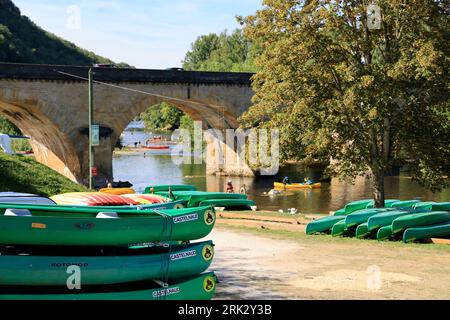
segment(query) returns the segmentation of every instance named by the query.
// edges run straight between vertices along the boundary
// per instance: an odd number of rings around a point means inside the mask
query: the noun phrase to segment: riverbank
[[[348,238],[334,238],[327,236],[306,236],[304,232],[250,227],[242,222],[234,225],[226,223],[227,219],[219,217],[216,228],[208,238],[213,239],[216,245],[216,257],[211,269],[217,271],[221,282],[218,287],[216,299],[450,299],[448,284],[450,280],[450,245],[430,244],[407,244],[390,242],[364,241]]]
[[[89,190],[85,187],[73,182],[50,168],[35,161],[33,157],[17,155],[7,155],[0,152],[0,191],[23,192],[37,194],[48,197],[56,194],[68,192],[85,192]]]

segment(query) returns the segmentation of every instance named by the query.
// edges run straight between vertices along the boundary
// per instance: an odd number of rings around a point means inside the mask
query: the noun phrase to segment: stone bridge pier
[[[250,85],[251,74],[242,73],[190,72],[177,71],[126,69],[94,68],[94,79],[108,85],[98,83],[94,84],[94,122],[102,127],[99,147],[95,147],[94,158],[99,180],[113,180],[112,157],[114,146],[127,125],[138,115],[152,105],[165,101],[177,107],[197,121],[202,121],[203,128],[225,129],[238,127],[237,118],[250,107],[253,94]],[[37,160],[75,181],[86,184],[89,175],[88,160],[88,85],[85,79],[88,74],[88,67],[12,64],[0,64],[0,113],[10,120],[29,137]],[[254,173],[245,165],[239,165],[216,162],[211,154],[206,157],[208,174],[216,173],[248,176]],[[214,149],[208,148],[208,152],[214,154]],[[130,90],[125,90],[118,87],[125,87]],[[234,153],[233,149],[225,152]]]

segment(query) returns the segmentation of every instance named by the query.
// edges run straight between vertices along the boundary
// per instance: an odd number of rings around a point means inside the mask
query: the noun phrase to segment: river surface
[[[306,176],[316,180],[320,178],[320,173],[312,170],[304,171],[298,165],[292,164],[282,168],[277,176],[258,177],[254,178],[240,177],[231,177],[205,176],[205,165],[177,165],[172,162],[171,155],[170,151],[153,151],[125,154],[114,155],[113,166],[115,181],[130,181],[138,193],[143,191],[146,186],[161,184],[194,184],[199,190],[214,191],[224,191],[226,182],[231,178],[236,192],[244,183],[248,190],[248,198],[255,201],[259,209],[277,211],[281,209],[285,211],[289,208],[295,208],[304,213],[321,213],[325,214],[343,207],[348,202],[372,197],[370,181],[362,177],[357,179],[354,184],[333,179],[328,183],[322,183],[322,189],[291,191],[278,195],[271,196],[264,194],[273,189],[273,181],[281,181],[284,176],[288,175],[292,181],[302,181]],[[386,177],[385,188],[387,198],[394,199],[418,199],[432,201],[450,201],[450,188],[438,193],[433,193],[421,187],[404,172],[398,177]],[[124,145],[134,145],[134,142],[141,142],[144,146],[146,140],[152,136],[161,134],[148,134],[141,131],[125,131],[122,141]]]

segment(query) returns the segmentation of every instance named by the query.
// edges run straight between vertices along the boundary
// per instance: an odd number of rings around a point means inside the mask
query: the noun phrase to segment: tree
[[[226,31],[218,35],[214,34],[205,35],[198,38],[192,45],[191,51],[188,52],[183,63],[183,68],[187,70],[206,71],[237,72],[251,72],[255,71],[253,60],[254,56],[257,51],[257,46],[252,45],[248,39],[244,36],[242,30],[237,29],[229,35]]]
[[[336,176],[354,178],[369,171],[373,181],[375,206],[384,206],[384,175],[397,162],[409,165],[415,179],[433,191],[445,187],[450,166],[449,85],[450,49],[450,2],[446,0],[387,0],[373,1],[376,6],[368,11],[367,1],[297,0],[264,0],[264,7],[255,14],[241,19],[247,39],[260,44],[261,52],[254,63],[260,70],[254,77],[255,103],[241,119],[243,126],[278,127],[281,131],[282,156],[295,158],[334,159],[327,171]]]
[[[155,105],[151,107],[139,116],[144,122],[147,130],[172,131],[180,127],[180,121],[184,113],[175,107],[167,103],[163,102],[163,103]]]

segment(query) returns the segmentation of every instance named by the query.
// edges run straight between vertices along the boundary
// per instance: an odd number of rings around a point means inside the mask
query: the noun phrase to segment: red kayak
[[[154,150],[166,150],[171,148],[168,146],[144,146],[141,148],[145,149]]]

